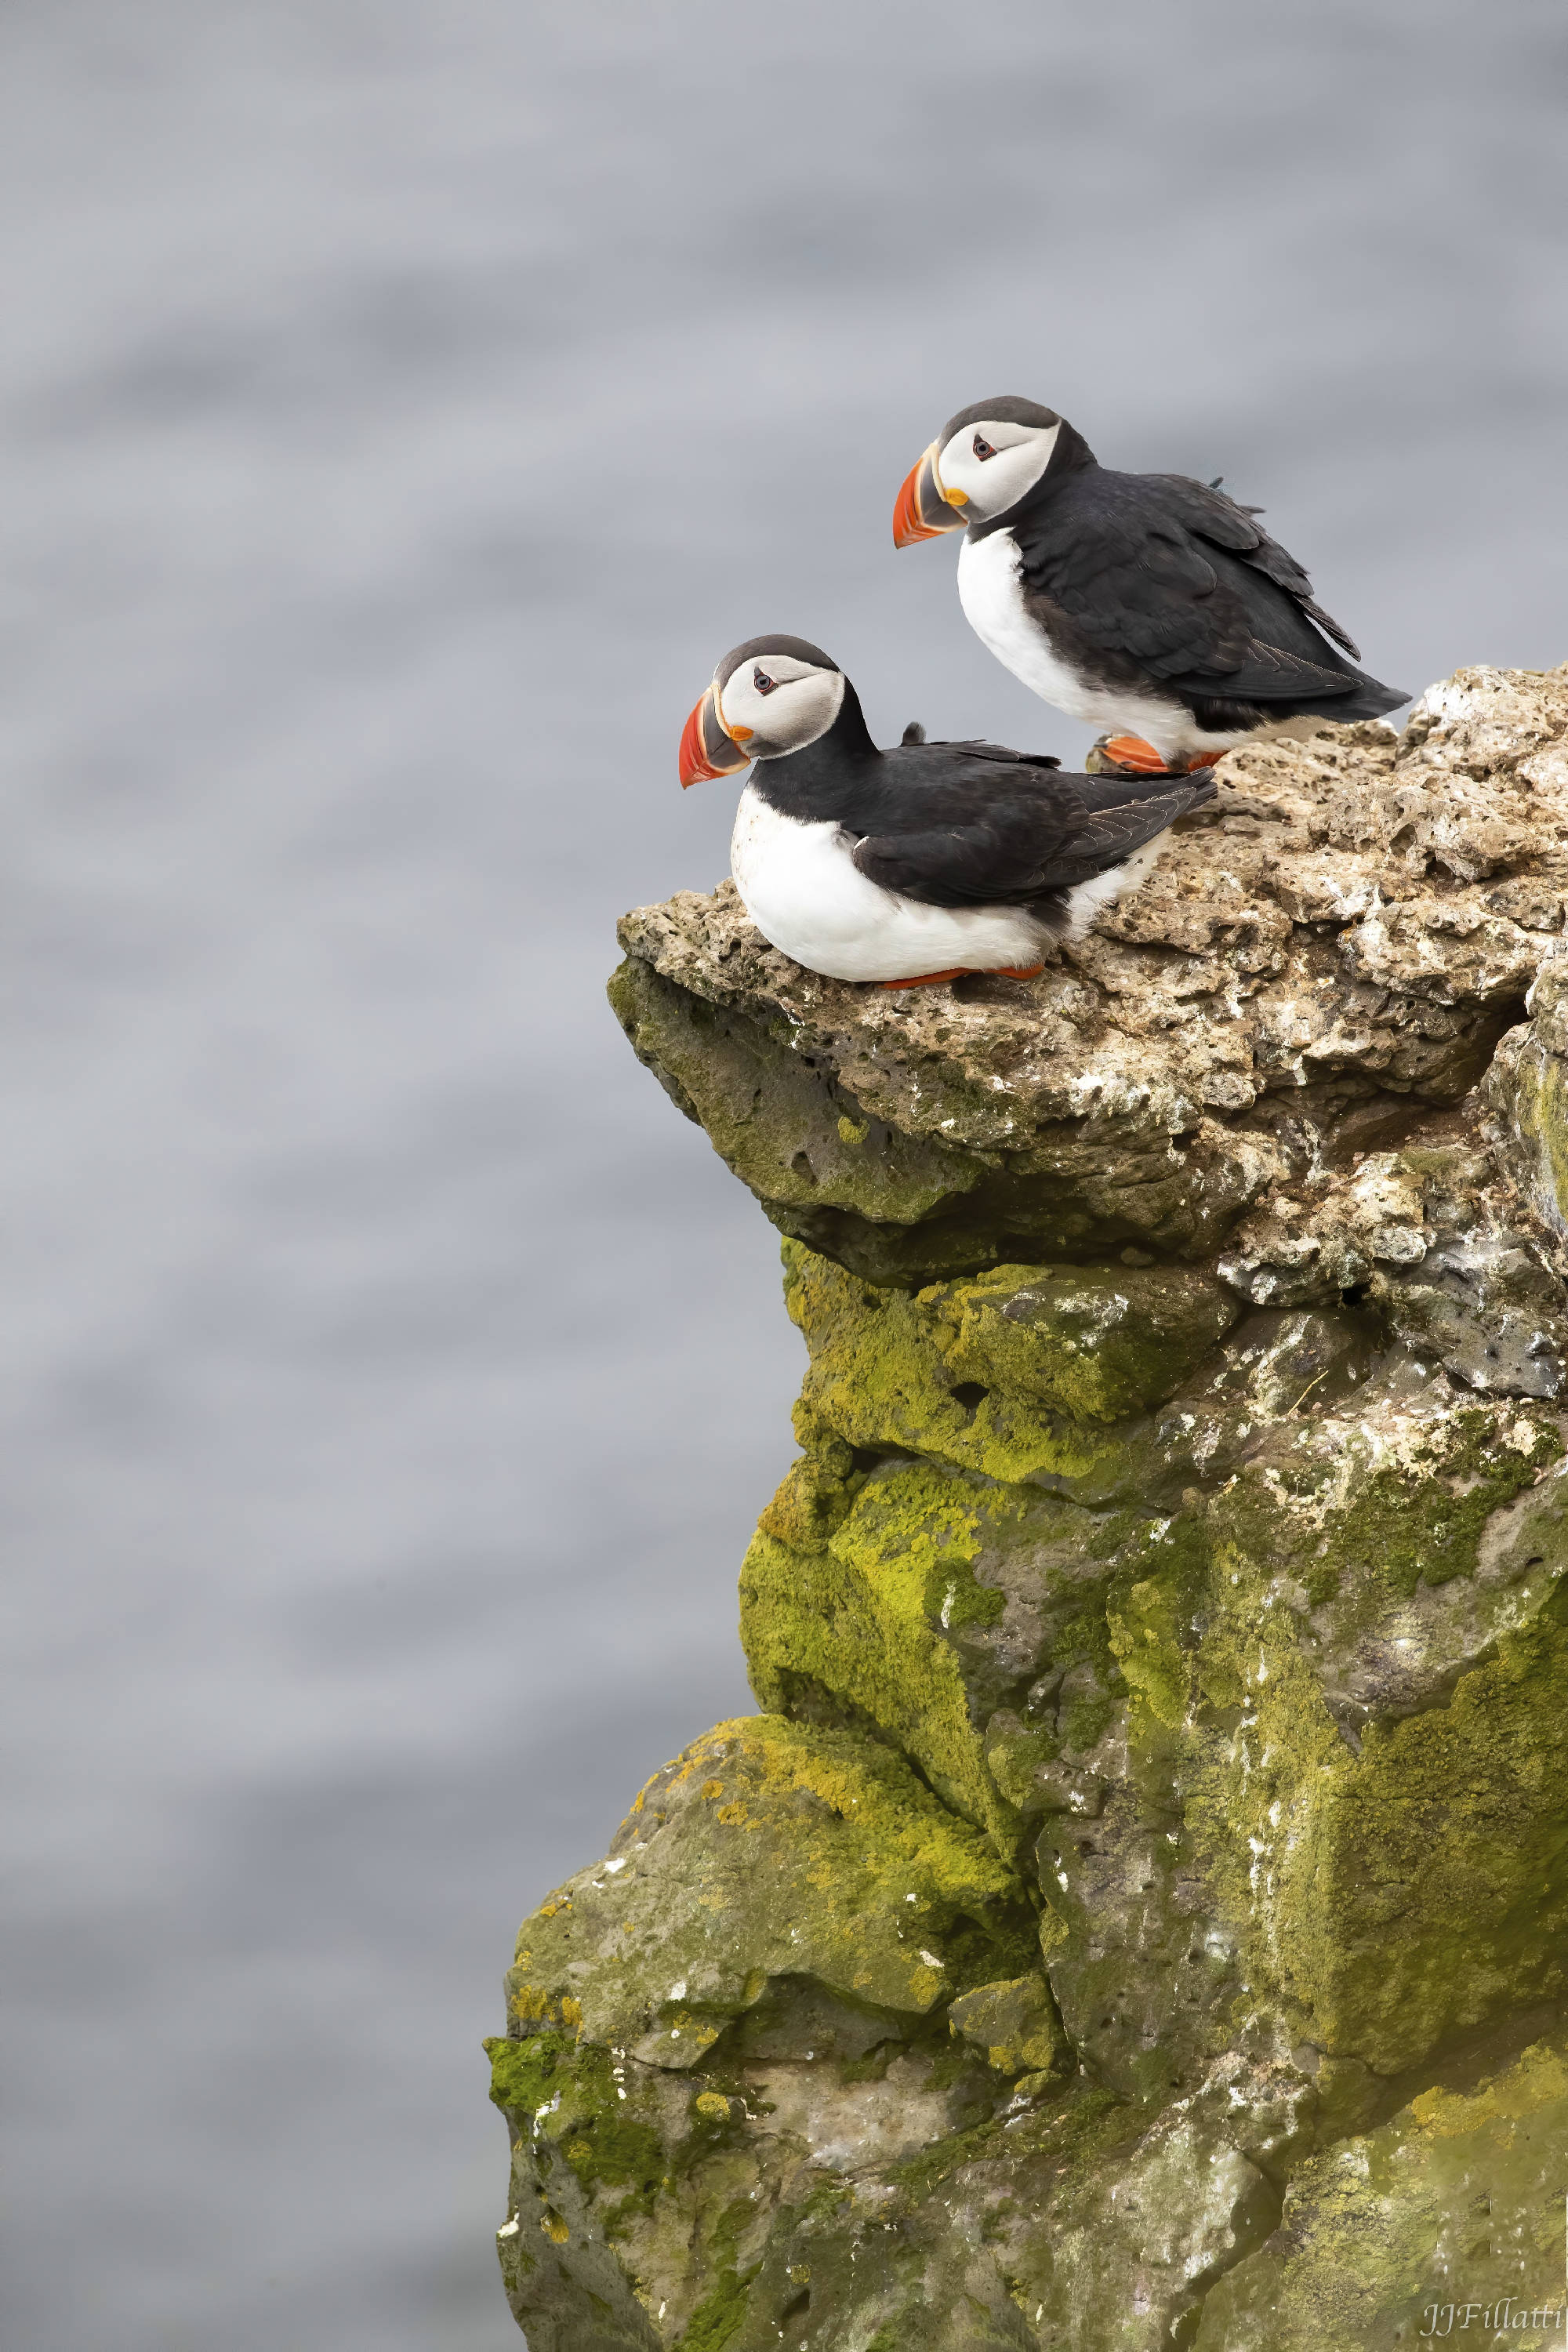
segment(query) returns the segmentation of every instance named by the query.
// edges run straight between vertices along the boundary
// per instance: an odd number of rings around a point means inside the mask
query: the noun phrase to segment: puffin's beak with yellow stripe
[[[750,765],[752,755],[743,747],[752,739],[752,730],[739,725],[731,731],[723,718],[717,679],[707,689],[688,718],[681,736],[679,755],[679,773],[682,788],[739,771]]]
[[[970,518],[968,499],[963,492],[943,487],[939,466],[940,439],[931,443],[907,477],[900,491],[894,510],[893,535],[896,548],[900,549],[965,527]]]

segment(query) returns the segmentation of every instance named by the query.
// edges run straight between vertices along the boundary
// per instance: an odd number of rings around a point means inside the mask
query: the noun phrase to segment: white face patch
[[[981,419],[956,431],[939,453],[937,463],[943,489],[962,491],[969,503],[958,511],[967,518],[989,519],[1008,509],[1041,478],[1049,462],[1060,427],[1058,424],[1044,427]],[[986,458],[975,454],[976,440],[995,453]]]
[[[836,720],[844,697],[845,680],[842,672],[824,670],[781,651],[763,654],[745,659],[718,690],[722,722],[752,759],[766,759],[798,751],[826,733]]]

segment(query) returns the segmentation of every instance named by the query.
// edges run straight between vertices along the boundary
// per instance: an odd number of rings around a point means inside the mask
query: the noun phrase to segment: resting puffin
[[[912,726],[896,750],[874,745],[853,686],[826,653],[793,635],[752,638],[727,654],[685,725],[678,762],[682,786],[757,764],[741,798],[731,844],[731,874],[747,911],[767,940],[809,970],[841,980],[907,986],[980,971],[1026,979],[1041,969],[1041,950],[1053,934],[1083,930],[1096,908],[1113,900],[1153,862],[1159,838],[1176,818],[1213,795],[1211,779],[1061,776],[1056,761],[980,741],[930,742]]]
[[[965,528],[958,571],[960,599],[975,633],[1016,677],[1057,708],[1110,730],[1101,740],[1107,757],[1130,772],[1184,771],[1216,761],[1226,749],[1298,715],[1345,721],[1380,717],[1409,698],[1352,667],[1359,649],[1312,598],[1309,576],[1219,486],[1166,474],[1132,475],[1102,468],[1076,428],[1050,409],[1009,394],[968,406],[951,418],[903,482],[892,525],[897,547]]]

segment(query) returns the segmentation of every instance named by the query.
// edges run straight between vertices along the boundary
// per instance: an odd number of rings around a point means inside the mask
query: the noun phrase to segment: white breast
[[[1117,866],[1069,889],[1065,895],[1068,932],[1076,939],[1088,933],[1096,913],[1133,891],[1156,864],[1169,836],[1168,831],[1158,835]]]
[[[1052,706],[1100,730],[1139,734],[1156,745],[1167,760],[1183,757],[1197,741],[1189,713],[1174,701],[1133,690],[1097,687],[1057,656],[1046,633],[1025,607],[1019,573],[1020,552],[1010,530],[999,530],[976,540],[964,539],[958,559],[958,590],[965,615],[983,642],[1014,675]]]
[[[951,909],[928,906],[885,890],[859,872],[850,855],[851,842],[836,823],[806,823],[779,814],[750,784],[741,797],[731,844],[731,874],[749,916],[770,942],[809,970],[855,982],[903,979],[948,969],[989,970],[1026,967],[1038,961],[1045,929],[1024,910],[1008,908]]]

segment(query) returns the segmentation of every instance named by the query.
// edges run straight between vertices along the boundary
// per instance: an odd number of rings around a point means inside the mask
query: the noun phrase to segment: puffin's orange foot
[[[1045,969],[1043,961],[1028,967],[1007,967],[996,968],[989,976],[1020,980],[1029,979],[1039,975]]]
[[[1226,754],[1221,750],[1197,755],[1185,762],[1185,772],[1192,773],[1216,765]]]
[[[964,976],[967,968],[956,968],[934,972],[884,982],[881,985],[889,989],[904,989],[955,980]]]
[[[1132,735],[1115,735],[1100,739],[1092,748],[1085,764],[1089,772],[1119,772],[1152,775],[1169,772],[1166,761],[1153,746],[1145,740]]]

